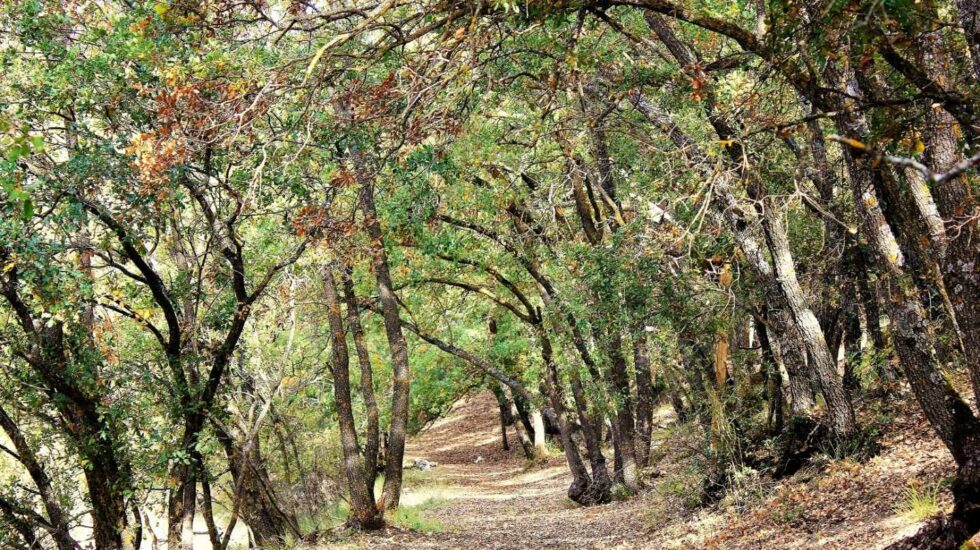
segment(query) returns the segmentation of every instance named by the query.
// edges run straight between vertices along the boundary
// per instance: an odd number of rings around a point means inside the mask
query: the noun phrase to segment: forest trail
[[[766,493],[748,506],[707,507],[698,512],[684,511],[671,496],[655,489],[626,501],[593,507],[577,507],[564,496],[570,480],[562,455],[554,452],[544,461],[529,466],[510,427],[511,451],[502,450],[496,400],[488,391],[463,399],[447,414],[408,440],[405,464],[419,457],[439,464],[427,472],[407,468],[402,507],[416,510],[429,532],[390,528],[379,533],[361,534],[329,543],[322,541],[318,548],[447,549],[644,549],[677,548],[748,549],[767,548],[882,548],[915,532],[922,523],[905,519],[893,509],[912,480],[936,482],[950,474],[951,464],[916,409],[913,414],[896,419],[883,443],[882,453],[863,465],[841,460],[759,489]],[[673,458],[659,464],[668,470],[656,485],[677,484]],[[669,424],[669,413],[662,409],[659,425]]]
[[[439,464],[427,472],[406,469],[406,485],[401,502],[403,506],[422,508],[425,520],[437,523],[443,531],[423,533],[406,532],[367,536],[358,546],[373,548],[456,548],[460,549],[595,548],[633,548],[649,537],[644,534],[648,530],[636,513],[636,503],[624,502],[589,508],[578,507],[565,497],[570,478],[562,455],[556,451],[540,463],[529,465],[524,457],[512,427],[508,428],[510,451],[502,450],[497,403],[492,393],[483,391],[458,402],[451,412],[409,440],[406,451],[406,465],[419,457]]]

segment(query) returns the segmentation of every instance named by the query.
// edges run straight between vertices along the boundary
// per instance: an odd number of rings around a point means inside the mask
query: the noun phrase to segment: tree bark
[[[357,529],[373,529],[383,526],[383,519],[376,506],[372,486],[369,482],[371,478],[365,470],[358,443],[352,404],[349,374],[349,354],[342,317],[340,296],[337,291],[332,269],[329,265],[322,270],[323,285],[331,336],[332,363],[330,369],[333,375],[334,392],[346,474],[351,499],[348,525]]]
[[[633,345],[634,367],[636,374],[637,403],[636,408],[636,443],[635,443],[638,467],[642,468],[648,467],[652,434],[652,422],[654,402],[655,399],[647,339],[647,335],[641,326],[634,330],[632,341]]]
[[[773,264],[779,286],[787,301],[789,309],[802,336],[826,401],[833,431],[839,436],[846,436],[854,432],[857,428],[851,399],[837,371],[837,361],[826,340],[817,318],[807,304],[801,287],[797,279],[785,229],[769,203],[765,204],[763,191],[754,197],[761,201],[763,225],[767,244],[773,259]],[[761,190],[761,182],[757,182],[758,186]]]
[[[372,243],[372,261],[378,288],[386,335],[393,367],[392,382],[391,418],[389,430],[384,484],[379,506],[384,509],[393,509],[398,507],[400,497],[409,402],[409,365],[407,344],[403,334],[398,305],[391,279],[383,235],[374,200],[374,187],[363,167],[363,159],[357,151],[353,153],[357,176],[361,183],[361,206],[368,235]]]
[[[346,266],[342,271],[344,297],[348,310],[348,321],[353,338],[360,368],[360,389],[365,406],[367,420],[365,431],[365,442],[363,451],[365,472],[368,477],[368,485],[373,489],[378,467],[378,456],[380,445],[380,418],[378,405],[374,390],[373,371],[363,329],[360,320],[359,310],[350,270]]]
[[[980,1],[976,0],[956,0],[958,18],[966,39],[970,56],[973,66],[974,78],[980,81]]]
[[[593,486],[593,482],[588,473],[583,462],[577,445],[574,441],[568,419],[564,396],[561,390],[562,386],[557,367],[554,361],[553,350],[550,339],[546,333],[544,327],[539,324],[536,328],[546,369],[545,387],[555,414],[563,449],[569,469],[572,475],[572,482],[568,489],[567,494],[570,499],[584,505],[596,504],[601,501],[601,494],[597,494]]]

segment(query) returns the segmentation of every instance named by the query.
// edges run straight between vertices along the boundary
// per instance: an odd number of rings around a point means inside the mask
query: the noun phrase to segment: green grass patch
[[[436,498],[432,498],[413,506],[401,506],[387,517],[387,521],[396,526],[401,528],[424,533],[436,533],[443,532],[445,528],[442,523],[430,518],[426,518],[424,513],[438,507],[444,503],[446,499]]]

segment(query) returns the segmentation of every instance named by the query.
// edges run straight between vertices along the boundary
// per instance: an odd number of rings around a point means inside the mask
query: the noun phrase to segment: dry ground
[[[671,468],[673,449],[662,449],[664,476],[654,479],[652,489],[631,500],[588,508],[578,507],[564,497],[569,477],[560,453],[539,464],[529,465],[514,441],[510,452],[501,450],[496,401],[490,393],[482,393],[459,402],[447,417],[438,421],[408,442],[406,463],[420,457],[440,464],[428,473],[411,473],[402,505],[421,507],[426,522],[439,524],[443,532],[417,532],[395,529],[320,542],[320,548],[572,549],[589,548],[714,548],[723,549],[822,548],[833,549],[880,548],[915,531],[920,526],[894,511],[909,484],[937,484],[952,473],[952,461],[925,424],[913,403],[899,404],[900,414],[883,439],[883,452],[863,465],[848,461],[827,461],[780,482],[757,482],[742,489],[749,496],[735,505],[730,500],[698,511],[678,504],[675,492],[683,493],[684,481]],[[945,491],[939,495],[942,505],[949,501]]]

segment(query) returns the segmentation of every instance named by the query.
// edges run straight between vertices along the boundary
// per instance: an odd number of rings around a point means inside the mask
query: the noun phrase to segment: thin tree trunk
[[[180,542],[184,550],[193,550],[194,546],[194,520],[196,513],[196,495],[197,483],[194,468],[190,467],[184,484],[181,496],[182,500],[180,523],[181,529],[181,537]]]
[[[573,478],[567,492],[568,497],[574,501],[584,505],[594,504],[599,501],[599,496],[592,489],[592,480],[589,476],[581,457],[577,444],[573,440],[566,411],[564,394],[561,390],[562,385],[554,359],[552,344],[540,323],[535,328],[541,345],[542,357],[546,369],[545,388],[555,413],[560,435],[562,446],[568,466]]]
[[[766,391],[769,401],[769,408],[767,416],[767,426],[770,434],[777,435],[783,431],[784,425],[782,378],[780,373],[779,362],[773,346],[773,340],[770,333],[772,329],[767,322],[762,321],[757,324],[761,327],[758,332],[759,340],[762,351],[763,368],[766,374]]]
[[[361,185],[361,209],[364,214],[366,228],[372,243],[372,258],[393,368],[392,383],[391,417],[388,438],[384,484],[379,506],[384,509],[393,509],[398,507],[400,497],[409,401],[409,367],[407,343],[404,337],[397,301],[391,280],[383,235],[374,200],[374,187],[364,170],[362,158],[355,152],[355,165]]]
[[[380,418],[378,405],[374,390],[373,371],[363,329],[360,320],[359,310],[350,270],[346,266],[341,272],[343,283],[344,298],[348,309],[348,321],[353,338],[360,368],[360,389],[365,406],[367,421],[365,431],[365,442],[363,451],[365,472],[368,477],[368,485],[373,488],[377,472],[380,441]]]
[[[34,452],[20,428],[0,404],[0,426],[7,435],[17,452],[17,457],[28,473],[32,480],[46,512],[48,523],[52,526],[49,530],[51,536],[59,550],[75,550],[76,542],[71,538],[68,519],[55,494],[49,477]]]
[[[636,374],[637,403],[636,408],[636,441],[635,445],[638,467],[643,468],[648,466],[652,434],[652,423],[654,400],[655,399],[647,339],[647,333],[640,327],[634,330],[632,341],[633,345],[634,367]]]
[[[370,476],[366,473],[358,444],[352,404],[349,374],[349,355],[341,311],[341,304],[331,267],[325,267],[322,274],[324,291],[331,334],[332,363],[331,367],[341,440],[344,457],[344,465],[351,499],[348,525],[358,529],[373,529],[379,527],[384,523],[374,501],[373,488],[369,482]]]
[[[534,454],[537,459],[547,455],[546,442],[546,434],[545,425],[541,411],[537,408],[532,408],[530,412],[530,417],[533,430],[533,440]]]
[[[492,391],[496,398],[498,403],[502,443],[503,450],[508,451],[510,450],[507,433],[508,426],[513,423],[513,419],[508,401],[506,399],[501,384],[492,384]]]

